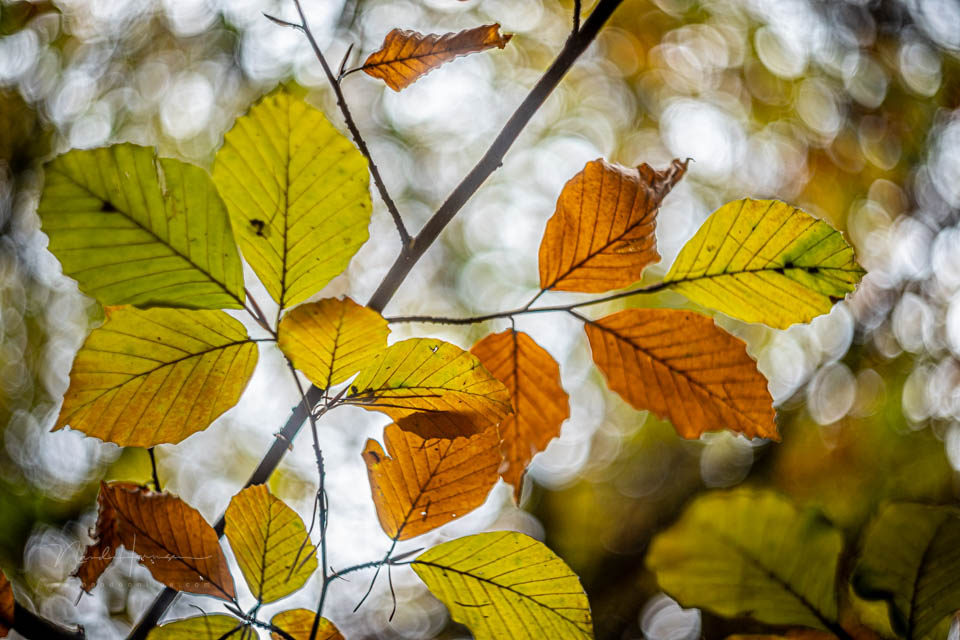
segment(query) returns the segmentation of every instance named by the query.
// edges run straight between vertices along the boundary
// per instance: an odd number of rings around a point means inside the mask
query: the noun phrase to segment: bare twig
[[[580,28],[581,6],[581,0],[574,0],[573,15],[573,23],[572,34],[576,34]]]
[[[402,245],[406,247],[411,241],[411,237],[406,228],[394,202],[389,193],[382,179],[381,175],[361,134],[354,121],[345,99],[337,78],[332,72],[310,29],[301,5],[300,0],[294,0],[298,12],[302,23],[302,28],[317,58],[320,63],[336,96],[338,105],[344,118],[346,124],[358,148],[367,159],[371,173],[380,195],[392,217],[399,233]]]
[[[268,19],[276,24],[281,26],[295,28],[293,29],[303,30],[302,25],[290,22],[276,17],[266,13],[267,12],[262,12],[262,15]]]
[[[16,631],[25,638],[48,640],[86,640],[87,637],[82,627],[76,630],[72,630],[46,620],[23,606],[18,602],[14,602],[13,620],[0,619],[6,626]]]

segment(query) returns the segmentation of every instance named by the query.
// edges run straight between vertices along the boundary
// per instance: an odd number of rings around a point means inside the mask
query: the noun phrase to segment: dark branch
[[[86,635],[82,629],[72,630],[53,623],[39,616],[15,601],[13,622],[4,620],[5,624],[26,638],[48,640],[86,640]]]
[[[579,31],[580,27],[581,7],[581,0],[574,0],[573,17],[573,26],[572,33],[575,34]]]
[[[343,94],[337,77],[333,74],[308,25],[301,5],[300,0],[293,0],[296,6],[302,22],[302,28],[317,58],[321,65],[336,96],[338,105],[348,128],[358,148],[368,161],[370,171],[381,197],[390,213],[398,230],[403,247],[407,247],[411,241],[411,237],[406,229],[398,210],[383,181],[381,175],[361,134],[354,121]]]

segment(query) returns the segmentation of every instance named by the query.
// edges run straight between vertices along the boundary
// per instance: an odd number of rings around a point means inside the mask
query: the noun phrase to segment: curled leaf
[[[567,182],[558,199],[555,212],[548,222],[539,251],[540,288],[593,293],[603,292],[628,286],[639,280],[645,268],[659,260],[654,233],[657,213],[662,200],[685,173],[687,164],[676,159],[665,171],[657,171],[644,163],[635,169],[608,163],[601,158],[587,163],[584,169]]]
[[[551,638],[566,640],[593,638],[593,626],[588,599],[575,573],[544,544],[518,532],[491,532],[464,537],[438,545],[418,556],[410,565],[432,593],[448,607],[452,619],[468,627],[476,640],[491,640],[505,638],[532,640]]]
[[[499,34],[500,24],[491,24],[455,33],[424,35],[414,31],[395,29],[388,33],[380,49],[369,56],[360,68],[370,76],[382,79],[392,90],[399,91],[405,88],[430,71],[457,57],[486,50],[494,47],[503,49],[512,36]]]
[[[503,332],[489,335],[474,345],[471,351],[492,374],[504,383],[511,395],[514,413],[505,417],[499,428],[506,465],[501,471],[501,476],[515,487],[514,499],[519,503],[524,473],[535,454],[545,449],[552,439],[559,436],[561,425],[570,416],[569,397],[561,385],[559,366],[550,354],[525,333],[508,330]]]
[[[95,538],[94,544],[90,545],[86,548],[80,564],[72,575],[80,579],[83,590],[90,593],[95,586],[99,578],[112,561],[122,543],[119,536],[119,526],[116,512],[108,498],[106,492],[101,491],[98,496],[98,516],[95,528],[91,535]]]
[[[748,322],[761,322],[775,328],[784,329],[795,323],[808,322],[818,315],[830,312],[833,304],[855,289],[864,272],[855,259],[854,252],[840,233],[825,222],[781,201],[742,199],[723,206],[713,213],[683,248],[664,280],[672,289],[680,292],[695,302]]]
[[[316,612],[308,609],[294,609],[277,613],[271,620],[271,624],[275,627],[281,629],[295,640],[311,640],[311,632]],[[325,618],[320,618],[315,640],[345,640],[334,624]],[[284,636],[271,631],[271,640],[285,640]]]
[[[376,440],[367,440],[363,455],[379,520],[385,533],[393,539],[405,540],[439,527],[481,506],[496,482],[501,461],[497,428],[490,428],[469,438],[443,439],[426,439],[390,424],[383,433],[387,454]]]
[[[491,375],[473,355],[451,344],[436,339],[414,338],[396,343],[380,354],[353,382],[344,401],[369,409],[381,411],[396,421],[401,428],[416,433],[423,438],[450,438],[474,435],[500,423],[511,411],[509,393],[502,383]]]
[[[386,320],[376,311],[359,305],[349,298],[339,299],[329,298],[295,307],[284,315],[279,325],[278,346],[291,361],[295,367],[304,373],[311,382],[324,390],[344,381],[361,369],[369,365],[376,354],[386,349],[389,330]]]
[[[257,363],[257,349],[240,322],[221,311],[210,311],[156,308],[147,310],[120,307],[108,309],[106,322],[89,335],[75,358],[70,375],[70,382],[55,429],[68,425],[89,435],[124,446],[151,446],[163,443],[175,443],[209,426],[217,417],[237,403]]]
[[[97,532],[98,539],[114,539],[129,550],[141,556],[140,563],[147,567],[155,579],[174,589],[231,600],[235,597],[234,583],[216,533],[198,512],[175,496],[164,493],[157,493],[131,483],[101,483],[98,503],[112,510],[112,517],[97,520],[109,527],[109,531]],[[87,548],[84,559],[103,550],[99,542]]]
[[[638,410],[648,410],[671,421],[681,437],[695,439],[707,431],[726,429],[752,437],[779,439],[771,397],[765,379],[747,353],[743,342],[716,326],[711,318],[692,312],[668,309],[630,309],[587,323],[585,327],[595,363],[606,377],[608,386]]]

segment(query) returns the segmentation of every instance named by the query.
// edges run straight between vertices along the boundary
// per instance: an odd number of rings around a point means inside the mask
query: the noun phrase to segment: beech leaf
[[[6,637],[11,629],[14,623],[15,602],[12,588],[4,573],[0,570],[0,638]]]
[[[606,378],[608,386],[637,410],[650,410],[662,418],[669,419],[682,438],[695,439],[705,432],[726,429],[751,437],[762,437],[779,440],[772,401],[765,379],[747,353],[743,342],[715,325],[711,318],[688,311],[668,309],[628,309],[586,324],[585,328],[595,362]]]
[[[213,178],[225,202],[243,254],[273,299],[284,309],[311,297],[346,268],[351,258],[367,239],[372,205],[368,188],[369,178],[366,159],[347,138],[337,131],[321,112],[283,89],[266,96],[236,121],[216,156]]]
[[[851,580],[857,594],[866,599],[887,601],[892,625],[897,633],[911,640],[926,638],[948,616],[960,609],[960,511],[953,507],[900,503],[885,506],[870,524],[861,544],[861,554]]]
[[[124,446],[148,447],[163,443],[175,443],[207,427],[221,414],[237,403],[257,363],[257,349],[240,322],[221,311],[184,310],[163,308],[144,310],[128,307],[107,308],[107,321],[89,335],[75,358],[70,375],[70,382],[55,429],[68,425],[89,435]]]
[[[230,544],[242,573],[253,595],[259,603],[275,601],[301,588],[317,568],[317,560],[305,526],[299,515],[281,500],[272,495],[265,485],[253,485],[234,495],[226,511],[224,532]]]
[[[275,615],[270,621],[273,626],[281,629],[296,640],[311,640],[312,625],[316,614],[315,611],[300,608],[284,611]],[[320,618],[315,640],[344,640],[343,636],[332,622],[325,618]],[[271,632],[271,640],[286,640],[279,633]]]
[[[166,493],[157,493],[131,483],[101,483],[98,501],[102,512],[107,508],[113,517],[98,518],[97,538],[117,541],[130,551],[141,556],[140,563],[147,567],[155,579],[174,589],[231,600],[235,597],[234,583],[216,533],[198,512],[177,497]],[[86,548],[83,563],[103,550],[99,542]]]
[[[559,366],[549,353],[541,347],[526,333],[508,330],[503,332],[489,335],[474,345],[471,351],[494,376],[503,382],[511,395],[514,413],[505,417],[499,428],[506,465],[501,471],[501,476],[514,486],[514,498],[519,504],[525,470],[536,453],[544,450],[552,439],[559,436],[562,423],[570,416],[569,397],[562,387]]]
[[[448,607],[452,619],[468,627],[476,640],[493,640],[502,638],[539,640],[543,638],[568,639],[593,638],[593,626],[588,599],[575,573],[544,544],[520,533],[507,531],[478,534],[457,539],[438,545],[418,556],[410,565],[433,594]]]
[[[363,452],[378,518],[385,533],[393,539],[406,540],[441,526],[481,506],[496,483],[502,457],[497,429],[493,427],[468,438],[444,439],[424,439],[395,425],[388,425],[383,433],[387,452],[375,440],[369,439]]]
[[[635,169],[608,163],[601,158],[587,163],[586,167],[567,182],[560,194],[554,215],[548,221],[539,250],[540,286],[544,289],[597,293],[629,286],[640,279],[645,268],[659,260],[654,232],[658,210],[663,199],[686,172],[687,163],[676,160],[665,171],[657,171],[644,163]]]
[[[311,382],[324,390],[342,382],[370,364],[373,358],[387,348],[387,337],[390,331],[386,321],[377,311],[359,305],[349,298],[339,299],[331,298],[301,305],[286,313],[279,324],[278,346],[291,361],[295,367],[304,373]]]
[[[828,313],[835,303],[854,290],[864,273],[855,260],[854,252],[839,231],[799,209],[777,200],[743,199],[726,204],[713,213],[682,249],[663,282],[693,301],[743,321],[763,323],[775,328],[785,329],[795,323],[808,322],[820,314]]]
[[[108,499],[106,493],[101,491],[98,496],[98,516],[95,529],[91,534],[94,538],[94,543],[86,548],[81,563],[72,575],[80,579],[82,589],[88,593],[92,591],[100,577],[110,564],[116,555],[119,548],[123,544],[119,535],[119,525],[116,511]]]
[[[105,305],[168,306],[211,309],[243,307],[244,289],[241,262],[224,205],[205,169],[167,158],[157,158],[155,149],[129,144],[118,144],[109,147],[71,151],[52,160],[45,166],[45,182],[38,208],[43,230],[50,238],[49,250],[60,260],[64,273],[78,281],[79,288]]]
[[[148,634],[147,640],[252,640],[257,637],[254,632],[240,620],[232,616],[220,614],[211,614],[198,616],[172,621],[155,628]]]
[[[416,433],[423,438],[451,438],[474,435],[500,423],[502,419],[512,411],[509,393],[502,383],[490,374],[473,355],[449,343],[431,338],[413,338],[396,343],[378,355],[370,365],[359,373],[344,401],[369,409],[381,411],[391,417],[401,428]]]
[[[402,90],[430,71],[458,57],[494,48],[503,49],[511,38],[511,34],[501,35],[499,23],[465,30],[455,33],[425,35],[414,31],[395,29],[388,33],[378,51],[371,53],[360,68],[370,76],[381,79],[394,91]]]
[[[647,566],[655,573],[660,587],[684,607],[704,608],[726,617],[748,617],[768,624],[803,626],[832,632],[839,626],[836,583],[838,562],[843,545],[843,534],[816,513],[799,513],[791,503],[773,492],[739,489],[729,492],[713,491],[696,498],[673,526],[654,537],[646,559]]]

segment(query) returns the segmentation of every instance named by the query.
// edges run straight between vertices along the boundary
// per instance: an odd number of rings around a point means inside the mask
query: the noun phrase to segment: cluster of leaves
[[[239,400],[256,366],[259,342],[275,342],[291,364],[324,393],[310,421],[341,405],[353,405],[384,413],[392,419],[380,442],[369,440],[362,451],[380,524],[394,543],[435,529],[481,506],[500,476],[514,485],[519,500],[525,468],[559,431],[570,410],[557,363],[531,336],[513,329],[487,336],[468,351],[437,339],[415,338],[388,345],[389,323],[377,311],[346,298],[307,302],[344,269],[368,236],[371,207],[367,158],[323,116],[293,92],[282,88],[261,99],[228,132],[210,173],[131,143],[67,153],[49,162],[38,211],[52,251],[83,291],[105,306],[106,322],[89,335],[75,359],[56,429],[67,427],[121,446],[149,447],[178,442],[205,428]],[[391,321],[472,321],[558,311],[582,319],[594,359],[612,389],[632,406],[669,419],[685,439],[723,428],[748,437],[779,438],[767,384],[742,342],[714,324],[709,316],[687,310],[634,308],[591,320],[576,309],[632,295],[669,289],[734,318],[780,328],[811,320],[853,290],[863,273],[839,231],[775,199],[733,201],[714,212],[684,248],[663,281],[565,306],[533,306],[547,290],[604,294],[637,284],[648,266],[658,261],[654,228],[660,203],[686,172],[687,163],[676,160],[665,170],[623,167],[598,158],[566,183],[544,233],[539,254],[540,292],[522,309],[468,319],[396,318]],[[328,576],[325,559],[326,502],[322,456],[313,430],[320,476],[320,560],[301,517],[259,484],[238,492],[226,512],[224,531],[258,606],[293,593],[320,567],[324,586],[318,610],[288,610],[267,623],[241,611],[216,529],[177,496],[124,483],[101,485],[96,536],[76,574],[90,591],[120,545],[137,554],[156,579],[174,589],[225,599],[233,615],[200,616],[159,626],[151,638],[222,638],[260,626],[283,638],[340,637],[321,613],[328,583],[348,571],[408,563],[431,590],[476,637],[593,637],[589,603],[576,575],[543,544],[513,531],[479,534],[441,544],[410,560],[390,556]],[[458,55],[506,45],[508,39],[493,25],[442,37],[394,31],[360,69],[400,90],[434,67]],[[280,310],[272,322],[244,286],[241,253]],[[245,310],[270,337],[256,340],[225,309]],[[834,610],[817,608],[815,614],[788,623],[819,628]],[[746,546],[747,528],[732,539]]]

